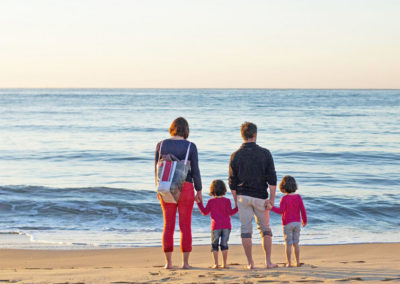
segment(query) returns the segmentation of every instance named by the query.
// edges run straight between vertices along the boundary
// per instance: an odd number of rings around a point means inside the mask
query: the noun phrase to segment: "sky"
[[[396,0],[195,0],[24,0],[0,0],[0,88],[379,88],[400,89],[400,1]]]

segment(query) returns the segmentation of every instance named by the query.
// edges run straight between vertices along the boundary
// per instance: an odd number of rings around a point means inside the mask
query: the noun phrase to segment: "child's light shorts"
[[[301,227],[301,223],[299,222],[292,222],[288,224],[283,226],[283,231],[285,243],[286,245],[299,244],[300,233]]]

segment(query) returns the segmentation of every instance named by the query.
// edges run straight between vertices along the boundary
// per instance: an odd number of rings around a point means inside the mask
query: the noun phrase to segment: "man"
[[[241,233],[242,243],[248,262],[248,269],[254,269],[254,263],[252,253],[252,222],[254,214],[262,239],[262,245],[264,250],[266,267],[271,269],[278,266],[271,261],[272,233],[269,223],[269,212],[266,208],[266,205],[269,201],[273,206],[275,198],[277,178],[273,159],[270,151],[257,145],[256,143],[257,135],[257,126],[249,122],[244,122],[241,126],[241,134],[244,142],[240,148],[232,154],[229,167],[229,185],[236,204],[238,206],[241,225]],[[268,201],[268,186],[270,189],[270,197]]]

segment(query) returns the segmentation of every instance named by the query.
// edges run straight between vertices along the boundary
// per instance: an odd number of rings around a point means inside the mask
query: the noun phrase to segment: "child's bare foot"
[[[218,269],[219,267],[219,265],[217,264],[215,264],[210,268],[214,269]]]

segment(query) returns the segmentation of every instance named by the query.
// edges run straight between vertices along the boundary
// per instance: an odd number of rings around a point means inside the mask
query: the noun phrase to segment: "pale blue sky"
[[[153,87],[184,88],[188,87],[207,88],[239,87],[250,88],[400,88],[400,1],[380,0],[282,0],[278,1],[234,0],[179,0],[108,1],[100,0],[1,0],[0,5],[0,87]]]

